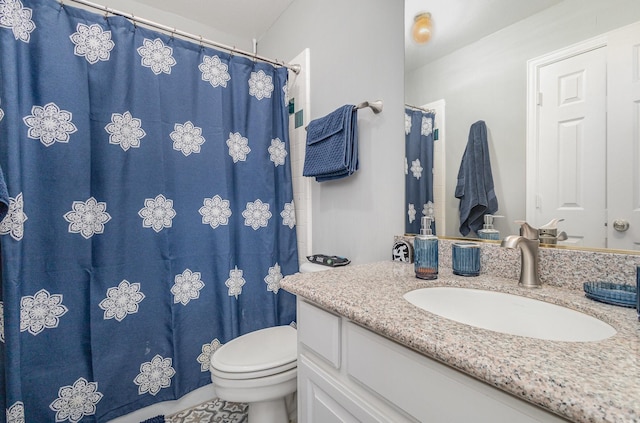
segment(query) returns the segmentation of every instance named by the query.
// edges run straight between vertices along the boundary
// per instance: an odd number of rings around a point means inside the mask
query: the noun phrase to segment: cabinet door
[[[299,423],[346,423],[371,422],[375,423],[392,422],[356,394],[343,386],[340,382],[330,376],[303,354],[298,357],[298,383]]]
[[[347,336],[345,365],[349,375],[420,422],[453,423],[494,423],[501,422],[534,423],[567,422],[565,420],[449,367],[427,358],[355,324],[347,322],[345,330]]]

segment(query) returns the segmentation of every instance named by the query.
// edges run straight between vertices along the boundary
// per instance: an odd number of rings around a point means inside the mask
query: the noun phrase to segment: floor
[[[212,422],[221,423],[246,423],[247,419],[246,413],[248,408],[247,404],[226,402],[216,398],[216,399],[206,402],[192,408],[165,417],[165,423],[208,423]]]

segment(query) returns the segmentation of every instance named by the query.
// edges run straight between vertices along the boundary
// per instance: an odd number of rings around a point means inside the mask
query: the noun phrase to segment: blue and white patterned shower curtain
[[[0,0],[0,164],[8,189],[9,212],[0,224],[2,284],[0,294],[0,402],[6,410],[0,420],[12,422],[103,422],[156,402],[177,398],[210,382],[209,355],[222,343],[247,332],[296,320],[294,296],[278,288],[282,276],[298,271],[286,108],[287,70],[235,56],[139,27],[121,17],[107,17],[49,0]]]
[[[428,215],[434,216],[433,177],[434,147],[434,134],[433,136],[435,114],[412,109],[405,108],[405,233],[416,234],[420,232],[421,217]],[[432,223],[432,230],[435,235],[435,223]]]

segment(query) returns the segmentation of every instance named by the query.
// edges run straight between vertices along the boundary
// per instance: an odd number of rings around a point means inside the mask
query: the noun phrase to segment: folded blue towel
[[[357,110],[354,105],[345,105],[324,117],[316,119],[310,122],[307,129],[307,137],[305,159],[303,170],[303,176],[316,177],[316,181],[321,182],[345,177],[354,173],[358,168]]]
[[[487,129],[484,121],[478,121],[471,126],[468,140],[459,171],[455,193],[455,197],[460,199],[459,209],[460,213],[460,232],[464,237],[471,231],[476,232],[483,227],[484,214],[494,214],[498,209],[498,201],[495,194],[490,161],[487,137]]]
[[[8,211],[9,205],[9,197],[7,187],[5,181],[3,172],[0,166],[0,221],[2,221],[6,215]]]

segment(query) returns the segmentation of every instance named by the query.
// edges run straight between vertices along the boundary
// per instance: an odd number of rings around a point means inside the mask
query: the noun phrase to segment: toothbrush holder
[[[452,266],[454,275],[467,276],[478,276],[480,273],[480,247],[478,244],[470,242],[457,242],[452,245]]]

